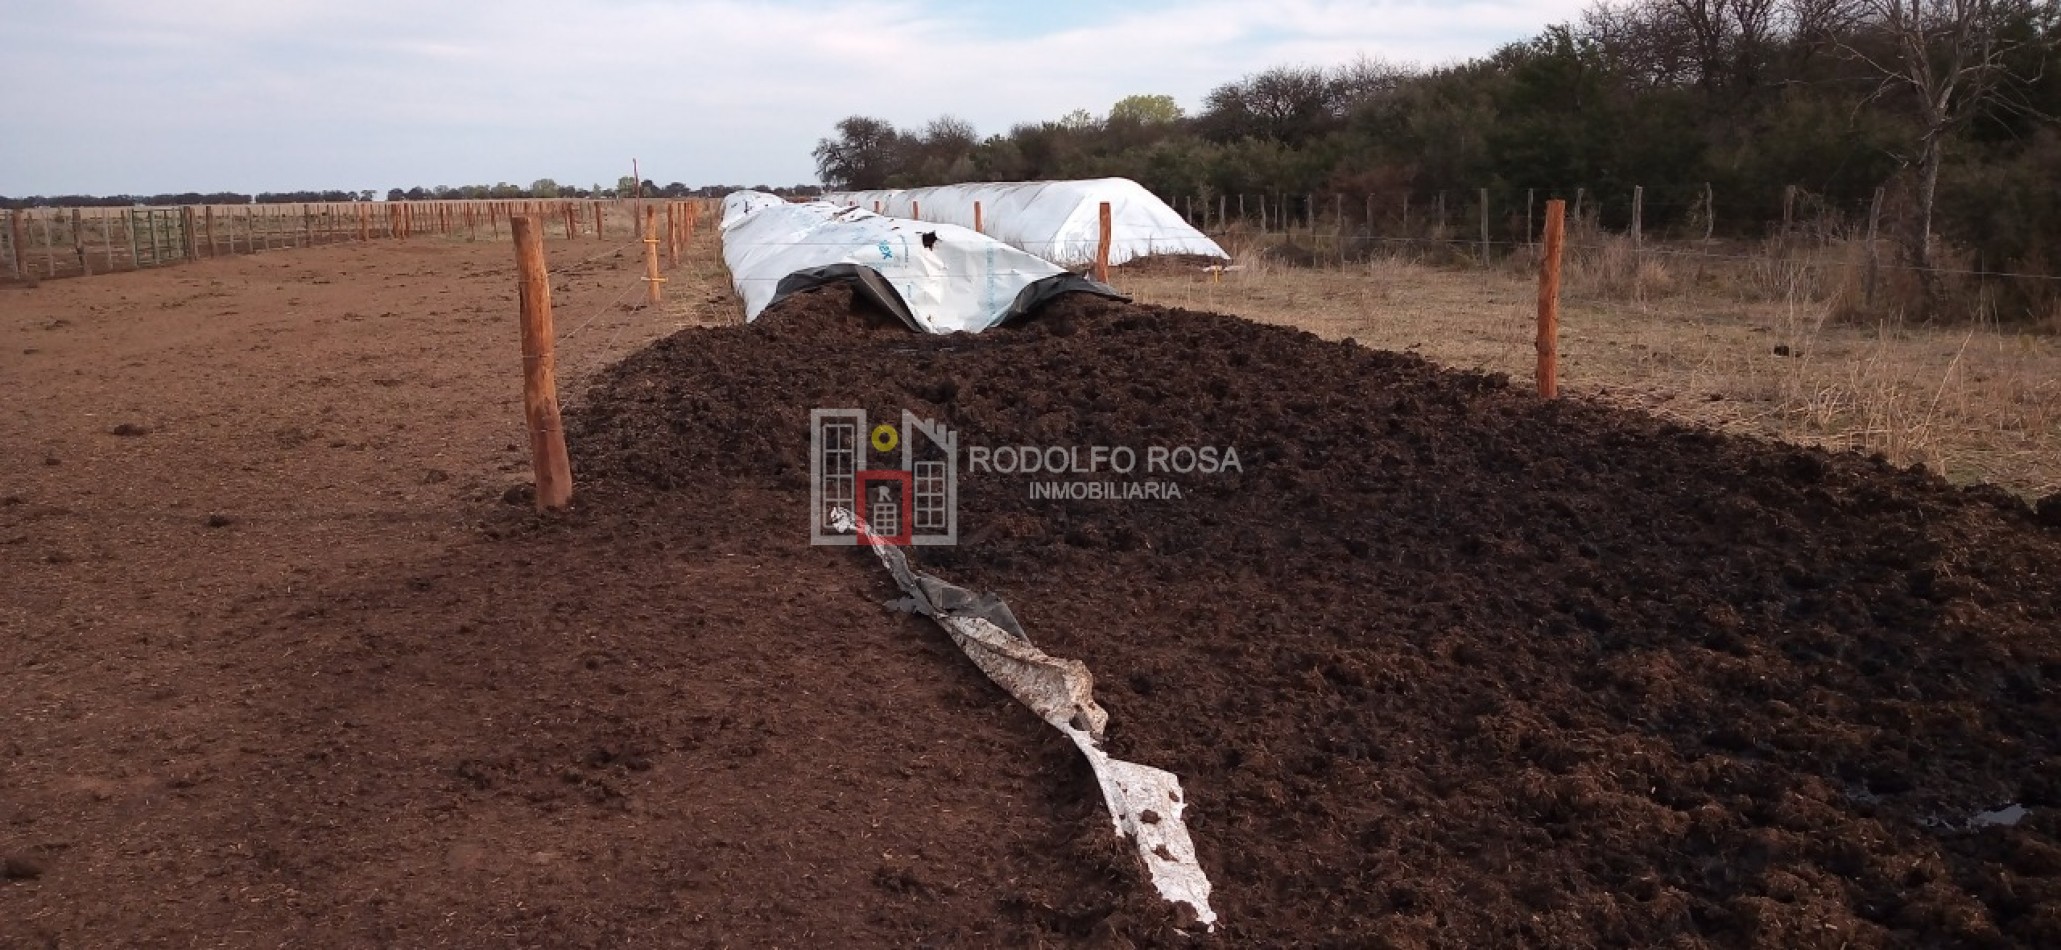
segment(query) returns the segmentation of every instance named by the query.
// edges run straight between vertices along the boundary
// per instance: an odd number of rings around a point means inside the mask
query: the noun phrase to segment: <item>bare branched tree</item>
[[[2007,37],[2007,27],[2028,13],[2028,0],[1854,0],[1866,23],[1880,34],[1880,49],[1850,42],[1842,44],[1849,53],[1867,64],[1882,78],[1870,101],[1894,95],[1909,101],[1919,134],[1913,150],[1897,158],[1916,171],[1915,192],[1916,216],[1906,236],[1906,257],[1916,269],[1928,303],[1937,303],[1940,283],[1935,273],[1933,229],[1938,181],[1947,140],[1991,99],[2007,76],[2007,56],[2015,42]]]

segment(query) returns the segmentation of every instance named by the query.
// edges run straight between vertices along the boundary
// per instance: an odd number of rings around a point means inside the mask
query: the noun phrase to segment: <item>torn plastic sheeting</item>
[[[1111,265],[1153,255],[1172,254],[1229,258],[1223,249],[1142,185],[1123,177],[1067,181],[972,183],[906,190],[882,190],[829,193],[821,199],[834,204],[871,211],[878,202],[881,213],[973,228],[973,203],[981,203],[980,231],[1015,247],[1068,268],[1094,263],[1100,239],[1099,206],[1103,201],[1111,204]]]
[[[850,281],[866,297],[916,330],[929,333],[975,332],[1015,319],[1059,293],[1084,292],[1123,299],[1113,288],[1067,272],[1048,262],[964,228],[896,219],[821,202],[794,204],[766,193],[736,192],[727,197],[721,226],[724,258],[750,321],[788,295],[833,281]]]
[[[1113,758],[1100,748],[1108,714],[1093,699],[1093,675],[1077,660],[1051,657],[1034,646],[1004,602],[990,594],[977,594],[911,568],[901,550],[890,545],[874,545],[875,552],[908,597],[907,606],[936,620],[983,673],[1073,741],[1090,765],[1118,834],[1132,840],[1162,898],[1186,906],[1213,932],[1216,916],[1209,904],[1211,885],[1200,865],[1183,818],[1185,798],[1177,775],[1160,769]],[[850,510],[835,509],[831,523],[848,532],[862,527]]]

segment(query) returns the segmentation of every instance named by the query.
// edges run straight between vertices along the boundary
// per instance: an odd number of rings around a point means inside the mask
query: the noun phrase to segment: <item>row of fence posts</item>
[[[1291,235],[1298,232],[1322,237],[1319,194],[1310,193],[1300,196],[1301,214],[1291,210],[1292,197],[1278,193],[1274,195],[1217,194],[1213,212],[1208,196],[1185,195],[1181,200],[1183,219],[1204,231],[1223,230],[1233,223],[1256,223],[1258,233]],[[1428,217],[1420,221],[1411,192],[1400,193],[1399,211],[1377,205],[1376,194],[1364,194],[1359,222],[1372,233],[1374,223],[1385,215],[1399,224],[1403,232],[1412,232],[1420,222],[1428,224],[1432,235],[1428,240],[1465,244],[1465,238],[1449,237],[1457,223],[1448,208],[1447,191],[1438,191],[1433,198]],[[1477,231],[1475,239],[1485,257],[1494,241],[1491,190],[1485,187],[1476,189]],[[1341,238],[1348,236],[1346,194],[1332,193],[1331,234]],[[1643,237],[1644,186],[1634,186],[1631,198],[1630,235],[1637,241]],[[1526,188],[1523,222],[1526,244],[1536,241],[1537,188]],[[1710,190],[1707,183],[1698,202],[1707,237],[1712,218]],[[1580,221],[1591,193],[1585,188],[1575,188],[1573,216]],[[1255,198],[1249,209],[1247,198]]]
[[[448,235],[463,229],[475,240],[482,216],[497,237],[502,217],[507,216],[517,258],[521,349],[524,365],[525,418],[530,437],[537,507],[556,510],[570,503],[572,484],[555,381],[555,346],[549,273],[543,253],[542,216],[558,216],[568,239],[579,236],[582,216],[573,202],[520,201],[468,203],[454,211],[448,202],[427,203],[430,231]],[[1537,333],[1537,389],[1544,399],[1557,396],[1557,337],[1561,263],[1565,228],[1565,201],[1548,200],[1539,279]],[[692,240],[699,217],[699,202],[664,202],[665,238],[660,238],[658,205],[639,201],[632,206],[634,222],[641,212],[647,302],[656,305],[663,300],[662,253],[668,267],[677,266],[682,249]],[[1096,282],[1108,283],[1113,232],[1111,204],[1103,201],[1098,206],[1098,244],[1092,273]],[[405,240],[414,234],[419,203],[400,202],[385,208],[383,237]],[[19,212],[10,212],[9,230],[17,273],[21,273],[22,224]],[[372,214],[368,203],[355,203],[358,241],[372,239]],[[212,206],[202,209],[203,239],[217,254]],[[603,202],[591,202],[594,234],[605,237]],[[199,259],[190,229],[184,250],[187,260]],[[980,202],[974,202],[975,230],[984,225]],[[179,208],[188,224],[194,219],[194,208]],[[306,230],[310,247],[318,242],[312,224]],[[920,208],[912,204],[912,216],[920,220]]]
[[[1112,210],[1110,202],[1100,202],[1098,208],[1098,246],[1092,273],[1093,279],[1104,284],[1108,283],[1112,241]],[[972,204],[973,230],[977,233],[985,233],[985,223],[983,203],[976,199]],[[922,215],[920,202],[911,200],[910,220],[921,221]],[[877,200],[872,203],[874,214],[883,213],[883,203]]]
[[[1557,398],[1559,306],[1567,204],[1563,199],[1549,199],[1545,206],[1545,225],[1541,241],[1537,301],[1535,382],[1540,397],[1548,399]],[[1107,283],[1111,237],[1111,207],[1104,201],[1099,208],[1100,231],[1094,279]],[[1488,190],[1481,188],[1481,241],[1482,261],[1487,262],[1489,253]],[[1641,235],[1638,223],[1643,201],[1643,189],[1635,188],[1633,200],[1634,215],[1631,236],[1635,249],[1639,246]],[[1528,194],[1527,219],[1527,242],[1531,233],[1531,211]],[[1879,212],[1879,191],[1876,205]]]
[[[1213,203],[1209,195],[1182,195],[1178,202],[1184,219],[1203,230],[1222,229],[1233,223],[1256,223],[1259,233],[1305,233],[1321,237],[1323,218],[1319,193],[1258,195],[1218,193]],[[1363,194],[1359,222],[1369,228],[1384,218],[1399,225],[1404,234],[1413,232],[1420,224],[1428,226],[1433,240],[1466,243],[1458,234],[1465,225],[1464,213],[1457,219],[1449,209],[1446,190],[1434,192],[1429,209],[1416,204],[1412,192],[1399,192],[1399,203],[1383,203],[1374,192]],[[1710,240],[1715,234],[1715,191],[1709,182],[1694,187],[1686,205],[1692,221],[1701,228],[1700,238]],[[1477,240],[1484,248],[1493,243],[1494,219],[1491,188],[1475,188]],[[1646,186],[1631,186],[1626,234],[1635,242],[1643,242],[1646,225]],[[1789,234],[1798,226],[1797,214],[1807,192],[1792,184],[1781,191],[1779,233]],[[1537,187],[1524,189],[1523,227],[1527,243],[1536,241]],[[1345,236],[1348,219],[1347,195],[1333,192],[1329,216],[1333,234]],[[1573,189],[1572,217],[1578,221],[1596,210],[1597,193],[1583,186]],[[1867,213],[1871,237],[1878,226],[1885,189],[1876,189]],[[1516,211],[1510,211],[1507,226],[1516,227]],[[1170,207],[1176,203],[1172,195],[1165,197]]]
[[[1540,397],[1551,399],[1557,396],[1559,298],[1565,238],[1566,202],[1560,199],[1550,199],[1546,204],[1546,217],[1540,264],[1535,348],[1537,352],[1535,376]],[[1108,284],[1112,233],[1112,211],[1110,202],[1100,202],[1098,208],[1099,236],[1093,275],[1096,281]],[[979,221],[981,212],[979,202],[974,202],[975,220]]]
[[[18,281],[141,269],[220,256],[377,239],[407,240],[420,234],[460,235],[476,240],[483,228],[498,240],[505,221],[517,215],[558,219],[565,237],[607,236],[611,208],[630,208],[634,235],[643,211],[660,203],[630,199],[479,200],[356,202],[94,209],[5,210],[6,224],[1,228],[9,274]],[[665,202],[669,216],[675,203]]]
[[[514,214],[509,220],[517,264],[520,341],[524,372],[524,408],[535,482],[535,506],[541,510],[561,509],[570,503],[573,486],[555,379],[555,336],[550,276],[544,252],[541,217],[531,214]],[[661,233],[659,203],[640,203],[642,255],[647,302],[653,306],[663,302],[661,256],[669,269],[678,265],[684,250],[692,244],[702,209],[700,202],[663,202],[664,225]],[[562,211],[570,229],[573,212]]]
[[[1293,233],[1286,197],[1276,196],[1271,207],[1263,194],[1257,204],[1260,234],[1268,234],[1270,221],[1284,234]],[[1479,188],[1478,193],[1478,253],[1484,264],[1491,259],[1492,233],[1489,188]],[[1635,250],[1643,247],[1644,186],[1634,186],[1631,199],[1631,223],[1628,235]],[[1195,214],[1195,196],[1186,197],[1183,219],[1207,232],[1212,225],[1206,196],[1203,200],[1203,213],[1199,221]],[[1527,189],[1524,223],[1527,245],[1535,242],[1536,189]],[[1345,195],[1334,193],[1333,235],[1341,242],[1345,237]],[[1308,233],[1318,237],[1317,194],[1306,194],[1304,222]],[[1231,196],[1220,194],[1214,224],[1220,231],[1230,219]],[[1435,198],[1435,233],[1443,233],[1446,223],[1445,192],[1440,191]],[[1701,200],[1706,239],[1710,238],[1711,194],[1706,182]],[[1099,209],[1102,243],[1109,242],[1109,205],[1104,201]],[[982,202],[972,202],[973,230],[985,233]],[[1786,232],[1793,211],[1795,188],[1785,189],[1784,226]],[[1365,222],[1371,234],[1375,213],[1375,195],[1365,195]],[[1869,228],[1870,252],[1872,261],[1875,218],[1879,216],[1881,193],[1878,189]],[[1405,232],[1411,227],[1410,194],[1403,193],[1401,215]],[[1573,215],[1579,221],[1588,190],[1577,187]],[[1097,280],[1106,281],[1106,246],[1098,255]],[[1245,195],[1237,195],[1237,221],[1247,221]],[[910,219],[922,221],[921,202],[911,201]],[[885,213],[882,201],[871,202],[874,213]],[[1430,240],[1449,241],[1436,236]]]
[[[1549,199],[1545,206],[1545,227],[1541,237],[1535,339],[1535,380],[1538,393],[1543,399],[1557,398],[1559,307],[1567,205],[1564,199]],[[1099,207],[1100,232],[1094,279],[1107,283],[1111,235],[1111,204],[1104,202]],[[1488,189],[1480,189],[1481,252],[1484,263],[1490,258]],[[1643,188],[1634,187],[1632,225],[1630,236],[1636,250],[1642,239],[1640,223],[1643,209]],[[1528,189],[1526,216],[1527,242],[1532,234],[1532,193]],[[1870,227],[1871,261],[1874,232],[1873,217],[1879,213],[1881,195],[1878,190]],[[1343,195],[1338,197],[1339,221],[1343,225]],[[1372,196],[1368,196],[1368,221],[1372,221]],[[1577,208],[1582,194],[1577,190]]]
[[[1427,237],[1413,237],[1420,221],[1414,216],[1411,193],[1401,192],[1399,218],[1392,213],[1387,219],[1398,224],[1403,237],[1379,237],[1376,224],[1383,211],[1374,194],[1364,194],[1361,222],[1365,235],[1348,234],[1346,195],[1333,193],[1330,239],[1342,255],[1345,242],[1357,238],[1465,246],[1469,241],[1452,231],[1455,222],[1448,213],[1445,190],[1434,194]],[[1281,234],[1293,239],[1299,217],[1303,232],[1320,245],[1327,233],[1320,230],[1319,195],[1312,193],[1301,196],[1301,215],[1292,211],[1289,195],[1256,195],[1257,234]],[[1207,232],[1227,233],[1231,224],[1255,221],[1247,212],[1247,195],[1217,194],[1213,213],[1209,196],[1184,196],[1181,212],[1187,222]],[[1865,306],[1873,307],[1883,267],[1880,232],[1886,189],[1877,187],[1867,208],[1864,229],[1857,224],[1866,257],[1862,285]],[[1477,188],[1477,231],[1473,238],[1478,259],[1485,264],[1493,260],[1495,242],[1490,188]],[[1770,222],[1773,235],[1788,239],[1808,225],[1797,218],[1807,192],[1794,184],[1782,188],[1779,222]],[[1708,181],[1697,190],[1690,206],[1692,227],[1700,225],[1700,233],[1687,236],[1709,244],[1715,236],[1715,192]],[[1628,219],[1624,233],[1635,254],[1646,250],[1646,186],[1636,184],[1630,191]],[[1535,249],[1539,245],[1535,214],[1539,206],[1536,188],[1524,189],[1523,245]],[[1579,222],[1596,209],[1588,204],[1596,194],[1583,186],[1575,188],[1570,217]],[[1508,226],[1516,226],[1515,211],[1509,215]]]

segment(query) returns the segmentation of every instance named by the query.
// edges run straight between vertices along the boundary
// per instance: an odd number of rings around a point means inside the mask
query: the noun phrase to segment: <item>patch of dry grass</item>
[[[1854,292],[1851,270],[1747,260],[1714,275],[1698,261],[1656,255],[1643,259],[1605,243],[1570,260],[1561,317],[1561,391],[1728,430],[1884,454],[1899,464],[1924,464],[1959,482],[1991,481],[2034,498],[2061,489],[2061,346],[2056,339],[1982,323],[1958,328],[1907,327],[1892,319],[1863,326],[1830,319]],[[1341,268],[1287,268],[1244,253],[1238,268],[1213,278],[1203,272],[1116,273],[1116,285],[1145,302],[1230,313],[1382,348],[1415,351],[1445,366],[1505,373],[1527,385],[1533,376],[1536,283],[1521,262],[1507,268],[1452,271],[1385,257]]]

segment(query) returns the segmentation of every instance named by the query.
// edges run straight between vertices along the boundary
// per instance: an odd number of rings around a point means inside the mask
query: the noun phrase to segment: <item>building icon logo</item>
[[[818,545],[954,545],[957,538],[957,434],[944,426],[902,411],[899,429],[884,423],[869,429],[864,409],[815,409],[811,411],[811,543]],[[833,525],[832,512],[841,509],[857,515],[861,528],[843,532]],[[881,463],[892,460],[894,468]]]

